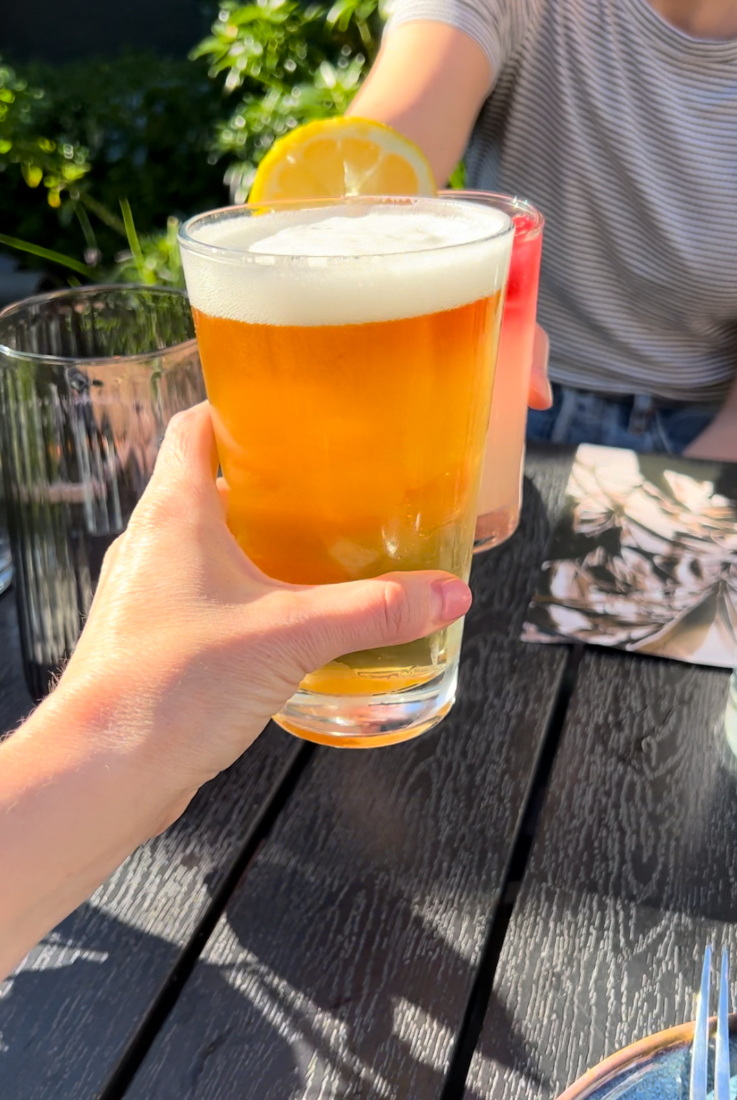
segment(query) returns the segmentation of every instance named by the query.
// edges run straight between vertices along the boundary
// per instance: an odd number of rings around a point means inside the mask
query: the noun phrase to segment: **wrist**
[[[44,934],[86,899],[136,847],[171,823],[189,801],[163,791],[135,748],[109,737],[108,730],[96,726],[78,702],[58,690],[41,705],[21,729],[0,746],[0,880],[4,885],[0,895],[0,976],[4,975]]]
[[[105,816],[119,831],[121,842],[129,851],[162,831],[179,816],[196,791],[196,787],[185,788],[171,767],[167,769],[152,750],[153,709],[139,693],[119,690],[109,680],[103,685],[96,680],[67,678],[66,674],[59,685],[43,702],[16,737],[33,739],[29,751],[36,757],[43,752],[59,776],[74,777],[86,791],[106,791]]]

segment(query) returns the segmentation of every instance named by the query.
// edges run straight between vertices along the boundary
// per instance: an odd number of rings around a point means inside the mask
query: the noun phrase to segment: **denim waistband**
[[[638,451],[664,451],[679,453],[707,426],[718,410],[718,406],[663,400],[650,394],[616,395],[578,389],[553,382],[553,403],[551,408],[541,412],[530,410],[528,417],[528,438],[557,443],[577,444],[585,442],[608,446],[626,447]]]
[[[710,402],[679,401],[650,394],[626,394],[595,390],[587,390],[570,386],[564,383],[550,382],[554,393],[570,392],[582,398],[600,399],[608,404],[615,404],[627,410],[637,409],[647,412],[658,410],[674,411],[685,408],[699,409],[705,412],[719,409],[718,403]]]

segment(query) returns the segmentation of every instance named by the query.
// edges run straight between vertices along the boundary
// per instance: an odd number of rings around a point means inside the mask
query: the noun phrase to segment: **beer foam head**
[[[454,308],[492,294],[503,286],[512,242],[512,224],[502,211],[466,200],[417,200],[401,203],[361,203],[272,212],[254,216],[236,209],[194,219],[185,226],[181,238],[185,275],[192,305],[208,314],[246,322],[309,326],[365,323],[410,317]]]

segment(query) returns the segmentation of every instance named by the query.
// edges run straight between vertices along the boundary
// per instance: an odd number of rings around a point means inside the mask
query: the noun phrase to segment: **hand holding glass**
[[[245,552],[269,577],[309,585],[372,577],[394,570],[442,569],[468,579],[503,291],[512,241],[512,222],[502,213],[475,202],[440,198],[335,201],[234,208],[193,218],[181,232],[183,259],[222,468],[229,488],[228,524]],[[416,735],[436,724],[451,707],[455,694],[462,623],[413,644],[349,654],[309,676],[276,719],[287,730],[308,739],[345,746],[387,745]]]

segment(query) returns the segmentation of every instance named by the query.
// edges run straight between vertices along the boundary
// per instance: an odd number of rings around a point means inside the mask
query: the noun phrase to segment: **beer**
[[[264,213],[255,218],[241,211],[212,216],[184,242],[184,263],[223,473],[230,489],[228,523],[243,550],[268,576],[298,584],[332,583],[375,576],[389,571],[435,568],[469,576],[478,489],[511,228],[504,215],[466,203],[435,200],[372,202]],[[461,628],[459,624],[413,644],[346,656],[305,678],[299,700],[277,718],[285,727],[312,739],[385,743],[414,735],[439,719],[429,701],[419,723],[386,719],[387,708],[406,707],[408,691],[439,683],[447,689],[440,710],[452,704]]]

